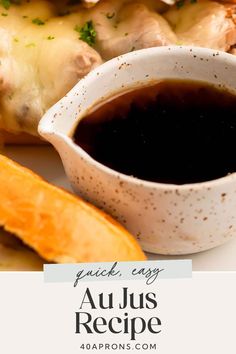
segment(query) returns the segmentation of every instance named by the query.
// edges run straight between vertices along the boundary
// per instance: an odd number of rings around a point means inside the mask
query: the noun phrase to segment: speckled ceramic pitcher
[[[234,92],[236,88],[236,58],[231,55],[202,48],[180,47],[175,46],[147,49],[130,53],[112,60],[99,67],[82,80],[60,101],[47,112],[41,121],[39,127],[39,133],[54,145],[61,157],[67,174],[75,191],[83,197],[105,210],[116,218],[137,237],[145,251],[163,254],[176,255],[193,253],[209,249],[222,244],[236,235],[236,174],[232,174],[223,178],[209,182],[181,185],[162,184],[145,181],[122,174],[107,167],[96,161],[82,149],[74,143],[71,137],[73,130],[80,120],[91,106],[102,104],[106,97],[110,98],[138,87],[164,79],[188,79],[202,81],[226,87]],[[153,158],[153,164],[158,164],[158,150]]]

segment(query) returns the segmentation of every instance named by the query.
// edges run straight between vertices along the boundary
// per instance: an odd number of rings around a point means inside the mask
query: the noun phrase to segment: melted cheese
[[[30,3],[26,3],[20,6],[11,6],[8,12],[8,16],[0,16],[0,59],[1,63],[0,70],[0,127],[13,132],[24,131],[35,134],[37,130],[37,124],[43,114],[52,104],[65,95],[68,90],[94,67],[102,63],[100,55],[92,48],[78,39],[78,34],[74,29],[76,25],[82,25],[82,12],[56,18],[57,10],[50,2],[36,0]],[[44,26],[33,22],[35,18],[45,22]]]
[[[24,1],[19,5],[11,5],[10,10],[3,10],[8,16],[0,16],[0,128],[14,132],[26,132],[37,135],[37,125],[44,112],[53,104],[62,97],[86,74],[102,62],[101,56],[105,59],[109,59],[120,54],[130,51],[133,47],[137,49],[157,45],[168,44],[175,41],[175,37],[166,21],[154,12],[163,8],[163,4],[155,0],[145,0],[145,5],[136,3],[135,18],[134,18],[128,0],[119,1],[115,0],[103,1],[94,8],[85,10],[81,5],[73,6],[71,14],[63,16],[57,16],[63,8],[62,3],[56,3],[40,0]],[[97,43],[94,49],[79,39],[79,33],[74,30],[76,26],[81,27],[89,20],[93,20],[97,33]],[[114,10],[118,13],[113,19],[109,19],[107,14],[113,14]],[[142,29],[139,23],[142,19]]]
[[[198,45],[217,49],[228,50],[236,41],[235,26],[224,5],[212,1],[200,0],[195,4],[186,3],[180,10],[175,6],[168,11],[169,7],[161,1],[155,0],[102,0],[96,6],[85,8],[81,4],[69,7],[70,13],[67,13],[66,0],[52,2],[41,0],[25,0],[19,5],[13,5],[7,10],[0,5],[0,13],[4,14],[0,18],[0,128],[13,132],[24,132],[36,134],[39,120],[48,108],[62,97],[85,75],[104,61],[133,50],[150,47],[180,43]],[[96,42],[93,48],[86,43],[79,39],[80,35],[74,28],[81,28],[86,22],[92,20],[96,31]],[[88,4],[96,1],[87,0]],[[64,16],[59,15],[64,12]]]

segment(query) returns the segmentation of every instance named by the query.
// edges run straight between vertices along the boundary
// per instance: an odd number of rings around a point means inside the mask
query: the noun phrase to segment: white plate
[[[25,166],[28,167],[52,183],[71,191],[71,189],[65,174],[60,158],[53,148],[45,146],[28,146],[24,147],[20,146],[16,146],[12,147],[6,147],[4,150],[4,154]],[[236,239],[209,251],[187,256],[172,256],[148,255],[149,259],[153,260],[168,259],[192,259],[193,263],[193,270],[198,271],[236,271]]]

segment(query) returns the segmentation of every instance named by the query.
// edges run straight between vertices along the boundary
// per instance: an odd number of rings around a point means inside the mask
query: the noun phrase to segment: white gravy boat
[[[134,178],[115,171],[94,160],[81,148],[73,142],[71,135],[74,129],[87,110],[104,99],[144,85],[168,78],[197,80],[227,87],[232,91],[236,91],[236,58],[231,55],[209,49],[173,46],[147,49],[130,53],[109,61],[92,72],[82,80],[61,100],[50,109],[41,120],[39,127],[39,134],[53,144],[60,155],[68,177],[75,191],[84,198],[104,209],[116,218],[132,233],[137,237],[145,251],[162,254],[176,255],[193,253],[209,249],[222,244],[236,235],[236,173],[213,181],[201,183],[181,185],[174,185],[149,182]],[[153,158],[153,164],[158,164],[158,158],[159,150]]]

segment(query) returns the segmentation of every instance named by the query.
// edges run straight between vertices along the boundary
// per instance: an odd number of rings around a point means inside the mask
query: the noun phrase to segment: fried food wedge
[[[124,261],[145,260],[145,256],[137,242],[124,228],[107,215],[96,208],[77,197],[48,183],[29,170],[21,166],[4,156],[0,154],[0,225],[7,231],[11,232],[33,249],[42,257],[48,261],[59,263],[66,263],[112,261]]]

